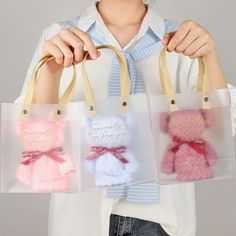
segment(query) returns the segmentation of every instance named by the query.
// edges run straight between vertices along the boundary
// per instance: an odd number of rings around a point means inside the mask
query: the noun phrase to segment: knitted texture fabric
[[[137,171],[138,165],[133,153],[129,150],[128,146],[130,142],[133,123],[132,117],[131,119],[129,115],[109,115],[107,116],[98,116],[94,118],[89,118],[86,123],[85,132],[86,138],[91,150],[91,154],[86,159],[86,169],[94,175],[95,179],[96,186],[101,187],[123,184],[129,183],[133,178],[133,174]]]
[[[70,178],[71,174],[75,172],[74,166],[70,157],[66,153],[63,147],[64,143],[64,137],[65,123],[62,119],[57,121],[48,119],[44,120],[26,120],[18,121],[16,128],[16,132],[18,136],[22,141],[24,147],[23,158],[16,172],[16,178],[21,182],[27,185],[31,185],[32,191],[39,192],[54,192],[61,191],[63,192],[68,191]]]
[[[206,128],[211,127],[214,123],[214,112],[210,109],[208,110],[185,110],[168,113],[162,113],[160,117],[160,124],[162,132],[169,134],[171,138],[171,142],[168,146],[164,156],[161,162],[161,172],[168,174],[176,173],[178,181],[190,181],[210,178],[214,177],[213,166],[217,161],[217,155],[214,149],[203,137]]]

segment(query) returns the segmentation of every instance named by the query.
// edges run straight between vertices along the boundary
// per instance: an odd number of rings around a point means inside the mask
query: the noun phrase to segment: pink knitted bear
[[[161,172],[168,174],[176,173],[178,181],[190,181],[210,178],[214,176],[212,166],[217,162],[217,154],[211,145],[202,137],[206,128],[212,126],[214,122],[214,115],[213,111],[209,109],[210,110],[187,110],[177,111],[170,113],[161,113],[160,120],[161,129],[164,133],[168,133],[170,136],[172,141],[168,146],[165,155],[161,162]]]
[[[75,172],[74,166],[69,156],[65,152],[63,148],[64,140],[65,121],[63,119],[55,120],[49,118],[48,120],[26,120],[18,121],[16,128],[16,132],[18,136],[22,141],[24,146],[24,151],[22,154],[23,158],[17,170],[16,176],[19,181],[27,185],[31,185],[33,191],[38,192],[65,192],[69,190],[69,185],[70,175]]]

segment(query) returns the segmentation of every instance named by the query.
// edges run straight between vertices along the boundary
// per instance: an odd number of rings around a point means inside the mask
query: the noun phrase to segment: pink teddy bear
[[[165,155],[161,162],[161,172],[168,174],[176,173],[178,181],[191,181],[203,179],[212,178],[214,174],[212,167],[217,161],[217,154],[211,145],[202,137],[206,128],[212,126],[214,122],[214,115],[213,111],[209,109],[210,110],[189,110],[177,111],[170,113],[161,113],[160,120],[161,129],[164,133],[168,133],[170,136],[172,141],[168,146]]]
[[[69,156],[65,152],[63,148],[64,140],[65,120],[54,120],[49,118],[48,120],[26,120],[18,121],[16,128],[16,133],[23,143],[24,147],[24,151],[22,154],[22,160],[16,172],[16,178],[21,182],[27,185],[31,185],[33,191],[38,192],[64,192],[68,191],[71,174],[75,172],[74,166]]]

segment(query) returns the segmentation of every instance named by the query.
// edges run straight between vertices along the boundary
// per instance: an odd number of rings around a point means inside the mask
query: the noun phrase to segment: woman
[[[56,103],[69,81],[71,74],[70,66],[74,63],[79,64],[87,49],[89,53],[88,70],[97,98],[103,98],[107,96],[108,92],[109,77],[111,72],[110,68],[114,66],[111,55],[96,51],[95,46],[101,43],[106,43],[114,45],[121,49],[126,56],[136,67],[137,73],[132,73],[131,80],[140,80],[147,93],[158,94],[160,90],[157,67],[158,57],[162,44],[167,45],[170,52],[167,57],[172,81],[178,91],[195,90],[198,72],[198,62],[196,58],[200,56],[205,56],[209,69],[210,80],[212,89],[226,88],[226,84],[224,78],[216,51],[214,39],[203,27],[190,20],[184,21],[178,28],[174,22],[162,19],[149,5],[140,0],[101,0],[89,8],[83,15],[63,23],[56,23],[48,27],[43,33],[28,71],[26,81],[20,97],[15,102],[19,102],[23,100],[32,68],[43,55],[52,54],[56,60],[49,62],[42,68],[36,92],[36,103]],[[117,235],[122,236],[126,235],[139,236],[192,236],[196,235],[194,189],[193,183],[179,186],[161,186],[158,195],[157,188],[154,184],[142,185],[138,196],[130,194],[122,195],[117,199],[113,199],[115,192],[111,189],[109,194],[111,198],[106,198],[106,193],[102,190],[73,194],[54,194],[52,197],[50,211],[49,236],[113,236]],[[146,44],[146,48],[152,47],[151,53],[146,53],[145,49],[137,47],[138,43],[142,40],[146,42],[144,37],[150,37],[155,40],[154,46]],[[73,100],[83,100],[82,89],[79,82]],[[144,50],[143,57],[134,59],[135,52]],[[153,195],[153,199],[143,193],[149,189]],[[80,65],[77,65],[78,77],[80,79]],[[139,201],[135,199],[141,195],[145,196]],[[139,90],[133,92],[144,92]]]

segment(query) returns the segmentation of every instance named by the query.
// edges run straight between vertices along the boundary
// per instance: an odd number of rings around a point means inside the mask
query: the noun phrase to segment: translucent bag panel
[[[36,104],[32,106],[26,120],[18,117],[22,108],[22,104],[13,104],[3,103],[1,107],[1,160],[1,192],[73,192],[78,190],[76,180],[76,164],[74,158],[79,153],[78,145],[74,146],[71,133],[79,129],[78,121],[72,119],[73,115],[69,112],[72,106],[68,105],[61,116],[55,120],[53,115],[55,111],[55,105],[42,105]]]
[[[235,156],[236,158],[236,109],[235,96],[232,99],[232,95],[234,95],[236,94],[231,94],[232,101],[231,108],[231,119],[233,131],[233,138],[234,144]],[[236,172],[234,176],[236,179]]]
[[[80,176],[81,189],[87,189],[97,187],[105,187],[119,185],[127,185],[152,181],[156,179],[154,154],[154,150],[150,124],[150,118],[147,106],[146,95],[136,95],[129,98],[128,113],[119,113],[120,98],[114,97],[107,99],[96,101],[97,115],[94,117],[84,116],[81,134],[83,134],[81,138],[82,152],[79,172]],[[83,114],[87,114],[85,110]]]
[[[176,101],[179,107],[178,111],[169,112],[169,107],[165,96],[151,96],[152,123],[155,139],[156,155],[158,175],[158,182],[161,184],[168,184],[189,182],[207,180],[213,180],[231,178],[235,173],[235,158],[232,131],[229,94],[227,90],[212,91],[210,97],[211,105],[211,109],[201,109],[202,93],[191,93],[177,94]]]

